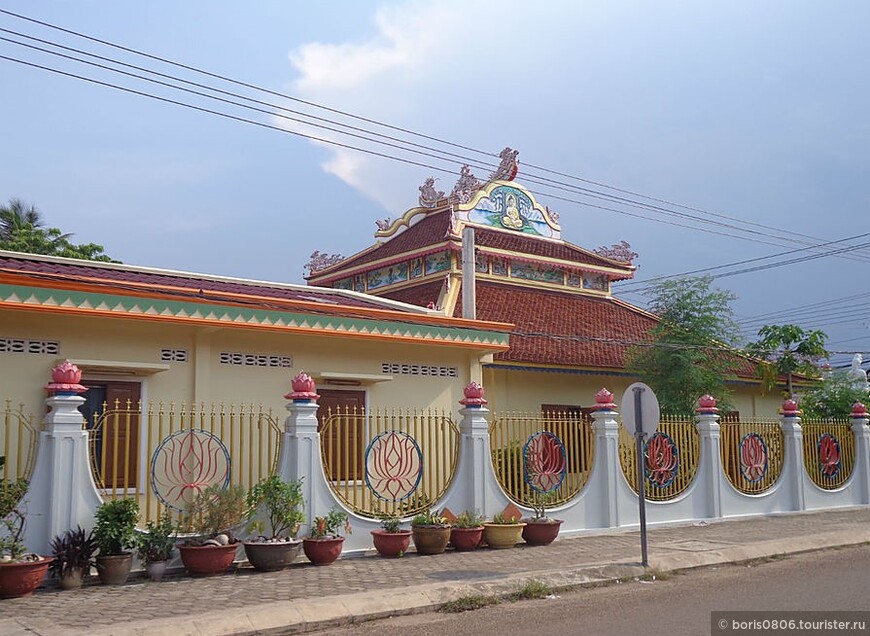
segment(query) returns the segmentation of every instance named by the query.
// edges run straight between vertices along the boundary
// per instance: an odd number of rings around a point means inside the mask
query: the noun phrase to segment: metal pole
[[[643,387],[633,387],[635,414],[636,464],[637,469],[636,476],[639,505],[639,513],[642,557],[642,567],[648,567],[647,532],[646,526],[645,503],[645,485],[643,465],[643,440],[645,436],[643,429],[643,421],[641,404],[642,400]]]

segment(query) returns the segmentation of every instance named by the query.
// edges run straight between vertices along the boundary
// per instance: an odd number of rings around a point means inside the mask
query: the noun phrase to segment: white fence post
[[[45,401],[50,410],[45,416],[43,430],[40,434],[33,472],[26,497],[27,518],[24,539],[29,550],[43,554],[49,554],[51,540],[54,536],[79,525],[87,529],[93,528],[95,511],[102,502],[91,472],[88,447],[88,431],[83,428],[84,417],[78,409],[86,400],[78,394],[88,391],[80,384],[81,371],[67,360],[52,369],[52,383],[46,386],[50,395]]]
[[[592,414],[595,439],[593,469],[587,484],[588,491],[599,495],[600,506],[599,521],[603,527],[616,527],[620,526],[619,511],[619,496],[618,483],[623,477],[618,453],[619,439],[619,428],[618,415],[612,393],[603,387],[595,396],[596,406]]]
[[[802,431],[797,403],[792,399],[786,399],[782,405],[780,423],[784,438],[784,458],[781,478],[789,490],[790,510],[804,510],[806,507],[804,485],[805,481],[805,471],[803,457],[803,440]]]
[[[707,515],[711,518],[722,517],[721,504],[722,472],[721,467],[721,436],[718,411],[716,407],[716,401],[711,395],[705,395],[698,399],[699,406],[696,410],[696,426],[700,439],[700,469],[696,479],[701,479]]]
[[[867,424],[870,420],[870,416],[864,404],[857,402],[852,406],[851,417],[851,426],[854,437],[854,446],[855,456],[853,472],[853,483],[857,491],[860,503],[865,504],[870,504],[870,429]]]

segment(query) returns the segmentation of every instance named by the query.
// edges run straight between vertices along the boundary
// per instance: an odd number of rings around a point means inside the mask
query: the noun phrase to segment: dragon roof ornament
[[[420,207],[429,208],[439,207],[439,203],[443,202],[446,203],[446,196],[444,192],[434,188],[435,181],[435,177],[428,177],[425,181],[419,188],[420,193],[419,198]]]
[[[477,179],[471,172],[470,167],[466,164],[461,169],[460,176],[453,189],[449,198],[450,203],[457,204],[462,204],[467,203],[484,184]]]
[[[505,147],[499,154],[501,162],[497,169],[491,174],[490,181],[500,180],[511,181],[515,178],[518,172],[518,160],[517,158],[519,151],[511,149],[510,147]]]

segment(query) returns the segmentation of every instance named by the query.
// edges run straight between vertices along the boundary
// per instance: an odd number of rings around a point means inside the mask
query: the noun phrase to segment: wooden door
[[[137,382],[86,382],[89,389],[85,396],[86,402],[81,409],[93,436],[91,445],[92,461],[96,467],[105,488],[135,488],[138,483],[138,474],[141,384]]]
[[[328,478],[335,481],[351,481],[362,480],[364,475],[363,455],[367,442],[365,435],[365,391],[322,389],[320,391],[319,408],[317,413],[318,423],[318,430],[321,434],[321,443],[325,460],[327,464]],[[324,428],[329,413],[340,415]]]

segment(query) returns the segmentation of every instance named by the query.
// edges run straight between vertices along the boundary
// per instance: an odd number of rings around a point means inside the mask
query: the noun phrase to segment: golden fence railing
[[[544,479],[548,485],[559,484],[548,498],[546,506],[555,506],[571,500],[581,491],[591,473],[594,454],[594,435],[589,418],[579,413],[526,413],[507,412],[494,414],[490,430],[490,441],[494,471],[501,486],[511,499],[520,504],[531,507],[535,502],[538,491],[531,487],[528,481]],[[564,450],[565,466],[555,465],[563,471],[560,476],[546,474],[547,466],[534,467],[535,461],[531,456],[529,462],[524,461],[523,450],[532,437],[541,432],[550,433],[558,439]],[[551,471],[554,463],[550,461]]]
[[[29,480],[32,471],[39,434],[32,414],[25,413],[23,404],[14,406],[11,400],[7,399],[0,420],[0,480],[5,481],[15,481],[19,479]]]
[[[774,485],[781,475],[784,455],[784,440],[781,428],[778,420],[753,420],[735,421],[724,420],[720,422],[720,445],[722,465],[729,482],[740,492],[748,494],[756,494],[764,492]]]
[[[803,420],[801,424],[803,437],[804,465],[811,480],[819,487],[827,490],[838,489],[848,480],[852,473],[855,457],[854,436],[848,418],[825,420]]]
[[[444,495],[455,474],[458,456],[459,429],[445,411],[408,409],[375,409],[367,411],[353,407],[339,408],[327,411],[320,427],[322,459],[326,478],[334,494],[343,504],[360,515],[375,518],[383,514],[411,515],[426,508]]]
[[[700,441],[698,432],[693,419],[662,416],[656,433],[646,440],[644,464],[645,472],[645,494],[647,499],[655,501],[664,501],[672,499],[684,492],[692,482],[697,471],[700,452]],[[632,489],[636,491],[635,439],[621,426],[619,430],[619,454],[622,470]]]
[[[95,415],[89,438],[90,456],[95,482],[106,500],[130,495],[139,499],[142,522],[156,520],[166,508],[177,519],[187,502],[200,490],[214,483],[240,484],[247,488],[276,470],[281,432],[277,416],[260,405],[162,403],[143,405],[117,402],[103,405],[101,412]]]

